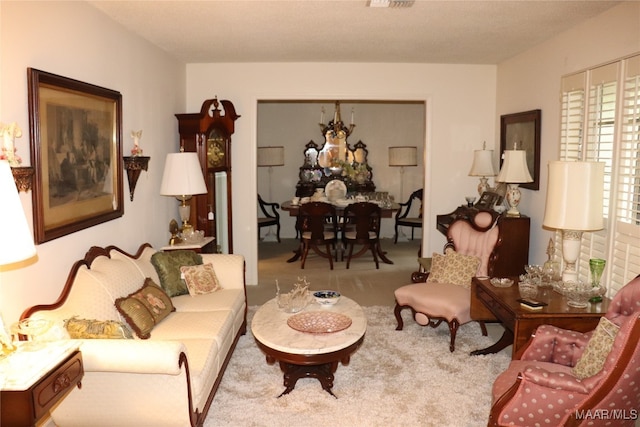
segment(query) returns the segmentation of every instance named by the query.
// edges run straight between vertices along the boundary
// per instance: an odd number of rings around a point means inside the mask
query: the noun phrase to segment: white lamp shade
[[[201,168],[197,153],[193,152],[181,152],[167,154],[160,192],[161,195],[172,196],[183,196],[199,194],[205,194],[207,190]]]
[[[396,147],[389,147],[389,166],[417,166],[417,147],[405,146],[400,146]]]
[[[0,219],[5,226],[0,244],[0,265],[5,265],[14,263],[28,259],[32,257],[37,253],[33,241],[33,237],[29,228],[10,167],[7,161],[4,160],[0,162],[0,200],[2,200],[2,209],[0,209]]]
[[[549,175],[545,210],[543,225],[550,228],[567,230],[586,231],[599,230],[603,228],[604,162],[563,161],[553,161],[548,164]]]
[[[524,183],[533,182],[533,180],[528,169],[526,159],[526,152],[523,150],[504,150],[504,159],[502,167],[496,179],[497,182],[512,183]]]
[[[266,147],[258,147],[257,156],[257,166],[261,167],[274,166],[284,166],[284,146],[268,146]]]
[[[474,150],[474,156],[472,166],[468,176],[481,176],[485,177],[490,176],[496,176],[496,174],[493,163],[493,150]]]

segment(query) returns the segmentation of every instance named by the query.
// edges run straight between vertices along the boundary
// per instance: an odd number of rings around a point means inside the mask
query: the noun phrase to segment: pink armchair
[[[616,293],[605,317],[620,327],[613,341],[613,345],[600,371],[592,376],[582,379],[576,378],[572,369],[583,353],[594,331],[583,333],[561,329],[550,325],[540,326],[520,354],[510,364],[509,368],[496,379],[493,386],[493,404],[489,418],[488,426],[530,426],[534,425],[557,426],[632,426],[640,416],[640,275]]]

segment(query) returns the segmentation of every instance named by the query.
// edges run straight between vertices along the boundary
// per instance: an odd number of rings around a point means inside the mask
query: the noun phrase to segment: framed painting
[[[119,92],[31,68],[28,69],[29,122],[31,143],[31,161],[34,168],[33,203],[33,224],[36,243],[42,243],[123,216],[122,163],[121,135],[122,117],[122,98]]]
[[[540,173],[540,143],[541,121],[541,109],[506,115],[501,115],[500,153],[503,153],[506,149],[513,150],[515,145],[517,149],[525,150],[528,169],[533,179],[533,182],[519,184],[520,187],[535,190],[539,190]],[[501,155],[500,166],[503,161]]]

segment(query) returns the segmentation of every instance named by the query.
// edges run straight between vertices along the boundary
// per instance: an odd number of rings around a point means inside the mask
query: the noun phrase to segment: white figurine
[[[133,131],[131,132],[131,136],[134,140],[134,147],[131,151],[131,154],[134,156],[142,155],[143,151],[139,145],[139,142],[142,136],[142,130],[138,130],[140,131]]]
[[[14,145],[16,137],[22,137],[22,131],[16,122],[5,124],[0,123],[0,134],[3,139],[2,151],[0,158],[6,158],[11,166],[19,166],[21,163],[21,158],[15,154],[16,150]]]

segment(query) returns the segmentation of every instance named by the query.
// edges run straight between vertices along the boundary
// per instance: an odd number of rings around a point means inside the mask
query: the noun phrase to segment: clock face
[[[207,141],[207,155],[208,167],[221,167],[225,165],[225,148],[224,139],[220,138],[212,138],[210,137]]]

